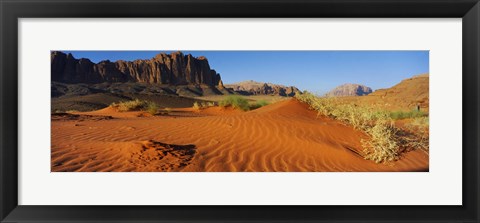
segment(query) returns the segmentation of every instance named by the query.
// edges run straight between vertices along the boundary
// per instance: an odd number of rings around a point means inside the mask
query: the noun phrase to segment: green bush
[[[263,100],[260,100],[256,102],[257,105],[261,107],[265,106],[269,104],[267,101]]]
[[[267,101],[263,100],[260,100],[250,105],[250,109],[253,109],[251,110],[255,109],[265,106],[269,104]]]
[[[249,105],[248,100],[240,96],[234,95],[229,95],[231,96],[227,96],[226,98],[219,102],[219,105],[223,107],[230,106],[234,107],[232,108],[240,109],[244,111],[246,111],[250,110],[250,106]]]

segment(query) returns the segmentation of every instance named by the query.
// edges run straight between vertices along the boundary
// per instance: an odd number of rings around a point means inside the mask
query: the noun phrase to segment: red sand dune
[[[362,150],[360,142],[366,135],[338,121],[323,117],[308,109],[307,105],[292,99],[266,106],[250,112],[242,112],[231,109],[210,108],[197,112],[187,109],[174,111],[169,115],[145,117],[137,117],[139,112],[130,112],[120,113],[109,108],[87,113],[79,113],[81,118],[76,117],[52,121],[52,171],[209,171],[225,172],[236,171],[311,171],[428,171],[429,155],[421,151],[406,152],[400,160],[390,164],[377,164],[361,157],[358,152]],[[97,119],[85,115],[113,116],[113,119]]]

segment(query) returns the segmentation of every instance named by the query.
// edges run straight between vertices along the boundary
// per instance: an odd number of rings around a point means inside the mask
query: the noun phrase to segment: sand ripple
[[[222,115],[220,110],[215,110],[198,117],[143,117],[122,119],[82,120],[80,125],[78,120],[52,121],[52,171],[216,171],[220,172],[239,171],[303,171],[428,171],[429,155],[419,151],[407,152],[402,159],[390,165],[379,164],[363,159],[360,140],[367,135],[337,121],[324,117],[319,117],[304,104],[292,99],[280,102],[249,112],[240,113],[228,111],[228,115]]]

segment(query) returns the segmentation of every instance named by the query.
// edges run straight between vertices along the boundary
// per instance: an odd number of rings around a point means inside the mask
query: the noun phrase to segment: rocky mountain
[[[210,68],[208,61],[205,57],[194,57],[190,54],[186,55],[180,52],[176,52],[169,54],[161,53],[150,59],[144,60],[125,61],[121,60],[114,62],[107,60],[102,61],[98,63],[94,63],[88,59],[84,58],[78,59],[74,58],[72,54],[67,54],[57,51],[51,51],[51,78],[52,82],[56,82],[72,84],[84,83],[89,84],[95,84],[107,82],[113,83],[118,82],[132,82],[158,84],[179,85],[187,85],[191,84],[213,86],[223,88],[223,86],[220,75],[214,70]]]
[[[335,88],[326,94],[326,96],[336,97],[351,96],[363,96],[372,93],[372,89],[366,86],[358,84],[344,84]]]
[[[173,95],[187,97],[194,97],[210,95],[235,94],[250,95],[269,95],[292,96],[299,90],[293,87],[250,81],[229,85],[228,88],[224,86],[220,74],[211,68],[206,57],[194,57],[190,54],[185,55],[181,52],[174,52],[169,54],[161,53],[150,59],[142,59],[131,61],[125,61],[121,60],[113,62],[106,60],[95,63],[86,58],[77,59],[71,54],[58,51],[51,51],[51,78],[52,82],[51,89],[52,97],[88,95],[98,93],[110,93],[124,95],[128,94]]]
[[[231,84],[226,84],[224,88],[237,92],[241,94],[250,95],[269,95],[290,96],[294,96],[296,92],[300,92],[300,90],[293,86],[287,86],[275,84],[270,83],[258,82],[251,80],[247,81],[239,82]]]

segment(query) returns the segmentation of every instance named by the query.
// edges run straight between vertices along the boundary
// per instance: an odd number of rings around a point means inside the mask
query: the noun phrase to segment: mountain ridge
[[[291,96],[289,97],[296,95],[294,94],[301,91],[293,86],[287,86],[283,85],[264,82],[259,82],[251,80],[237,82],[229,84],[224,84],[225,88],[233,90],[233,91],[245,94],[258,95],[270,95]]]
[[[210,68],[208,61],[205,57],[194,57],[190,54],[185,55],[181,52],[174,52],[169,54],[161,53],[150,59],[139,59],[131,61],[119,60],[112,62],[109,60],[103,60],[97,63],[92,62],[90,59],[84,58],[77,59],[70,53],[67,54],[60,51],[51,51],[51,80],[57,82],[72,84],[82,83],[91,84],[96,84],[106,82],[130,82],[177,85],[202,84],[210,86],[223,87],[220,74]]]
[[[333,97],[357,96],[362,96],[367,95],[373,92],[371,88],[360,84],[347,83],[338,86],[333,89],[327,93],[326,92],[326,96]]]

